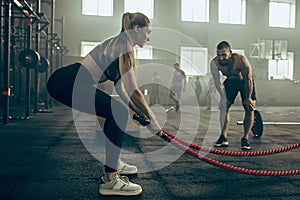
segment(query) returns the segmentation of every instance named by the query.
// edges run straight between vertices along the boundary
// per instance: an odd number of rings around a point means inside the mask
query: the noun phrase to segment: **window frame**
[[[246,0],[239,0],[241,3],[241,7],[240,9],[241,13],[240,13],[241,15],[238,20],[238,22],[232,21],[230,18],[233,16],[229,14],[235,13],[237,12],[230,12],[230,8],[233,6],[228,6],[227,16],[226,19],[223,19],[222,15],[221,17],[221,12],[224,7],[220,5],[227,4],[233,5],[236,3],[231,3],[234,1],[230,0],[231,1],[224,0],[219,0],[218,11],[218,23],[225,24],[230,24],[245,25],[246,23]],[[223,2],[221,4],[221,1],[225,1]],[[226,3],[224,2],[226,1]],[[236,9],[235,7],[234,9]]]
[[[114,0],[82,0],[82,15],[89,16],[98,16],[109,17],[113,16],[114,10]],[[86,11],[85,4],[86,1],[94,1],[95,4],[98,4],[92,8],[96,9],[94,8],[96,7],[97,12],[96,10],[96,12],[90,12]],[[107,1],[110,5],[109,7],[111,8],[107,9],[107,8],[103,10],[107,11],[111,10],[111,12],[103,13],[101,12],[103,11],[99,10],[99,5],[103,5],[103,2],[101,1]]]
[[[85,57],[91,50],[97,46],[100,42],[83,41],[82,41],[81,42],[81,54],[80,52],[81,57]],[[83,49],[86,47],[87,47],[89,46],[92,48],[88,48],[88,50]]]
[[[194,19],[196,18],[194,14],[195,13],[201,13],[204,11],[200,9],[198,11],[197,9],[198,7],[194,4],[200,0],[181,0],[181,21],[198,22],[209,22],[209,0],[201,0],[204,2],[200,2],[204,4],[205,4],[204,13],[205,13],[204,16],[198,17],[202,19]],[[188,13],[192,13],[192,16],[189,20],[185,13],[185,9],[184,11],[185,5],[189,5],[190,7],[190,2],[192,2],[193,3],[192,10],[187,10],[186,12]],[[183,3],[186,2],[186,4]]]
[[[134,53],[135,59],[145,60],[149,59],[147,60],[152,60],[153,58],[153,46],[149,44],[145,44],[143,48],[137,47],[138,46],[134,47]],[[149,50],[149,57],[145,56],[143,56],[145,55],[138,52],[141,52],[146,51]]]
[[[124,0],[124,13],[127,12],[140,12],[145,14],[149,19],[153,19],[154,17],[154,0],[129,0]],[[136,8],[133,9],[133,8],[128,9],[127,6],[129,4],[125,3],[128,1],[136,1],[135,6],[136,4]],[[141,6],[141,5],[145,5],[147,2],[147,1],[150,6],[150,8],[149,12],[142,9]],[[144,2],[146,3],[143,3]]]
[[[231,49],[232,51],[232,53],[237,53],[245,56],[245,50],[243,49]]]
[[[281,80],[293,80],[294,72],[294,52],[287,52],[288,55],[286,60],[279,60],[272,59],[274,60],[268,60],[268,80],[278,79]],[[279,74],[280,68],[283,67],[287,67],[285,74],[287,74],[287,76],[282,75],[284,74]],[[276,74],[270,73],[271,69],[269,68],[274,67],[275,67]],[[287,63],[282,63],[285,62]],[[274,66],[269,66],[272,65]],[[285,65],[287,66],[282,66]],[[274,70],[273,68],[272,70]]]
[[[280,28],[295,28],[296,22],[296,1],[294,0],[270,0],[269,3],[269,27]],[[272,4],[278,4],[277,6],[279,7],[279,4],[288,4],[289,5],[288,22],[284,25],[276,23],[277,21],[278,23],[278,18],[282,19],[284,17],[280,17],[272,16]],[[276,17],[276,19],[272,19],[272,17]],[[277,9],[281,10],[283,9],[278,8]],[[277,12],[275,11],[275,13],[279,13]],[[282,13],[282,12],[283,11],[279,12]]]
[[[181,46],[180,51],[180,57],[181,69],[185,72],[187,76],[205,76],[208,72],[208,48],[204,47],[197,47]],[[191,61],[187,61],[188,57],[187,59],[183,54],[183,51],[192,51],[189,53],[193,54],[195,52],[200,51],[198,52],[203,52],[203,59],[199,59],[204,61],[202,62],[204,63],[199,63],[198,61],[194,61],[193,57],[190,59],[192,59]],[[198,73],[191,73],[192,71],[193,71]],[[195,68],[194,67],[196,66],[195,70],[191,68]]]

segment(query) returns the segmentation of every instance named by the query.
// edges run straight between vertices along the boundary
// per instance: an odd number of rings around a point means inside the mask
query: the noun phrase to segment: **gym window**
[[[82,14],[85,15],[106,16],[113,16],[113,0],[82,0]]]
[[[153,47],[150,45],[144,45],[144,47],[143,48],[135,47],[134,49],[135,59],[153,59]],[[88,42],[85,41],[81,42],[81,57],[85,57],[91,50],[97,46],[100,42]]]
[[[246,0],[219,0],[219,14],[218,19],[219,23],[234,24],[245,24],[246,19]]]
[[[198,75],[196,76],[202,75],[206,75],[208,71],[207,69],[208,63],[208,49],[206,48],[192,47],[181,47],[181,59],[180,61],[182,70],[185,71],[186,75],[190,76],[191,75]]]
[[[124,12],[140,12],[146,15],[149,19],[153,19],[154,1],[155,0],[124,0]]]
[[[209,22],[209,0],[181,0],[181,20],[183,21],[202,22]]]
[[[287,59],[285,60],[268,60],[268,79],[270,80],[274,79],[289,80],[293,80],[293,76],[294,60],[294,53],[290,52],[288,52],[287,55]]]
[[[135,59],[153,59],[153,49],[152,45],[144,45],[144,47],[143,48],[137,47],[134,48]]]
[[[296,8],[296,4],[295,0],[270,0],[269,5],[269,26],[272,27],[291,28],[295,28]]]
[[[99,44],[99,42],[87,42],[83,41],[82,43],[81,41],[81,57],[85,57],[91,50]]]
[[[233,54],[234,53],[237,53],[245,56],[245,50],[243,49],[232,49]]]

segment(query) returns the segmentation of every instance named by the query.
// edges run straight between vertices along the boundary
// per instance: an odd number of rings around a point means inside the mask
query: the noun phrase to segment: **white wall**
[[[244,49],[246,56],[249,56],[251,44],[257,42],[258,38],[265,39],[280,39],[288,41],[288,51],[294,52],[295,59],[294,61],[295,67],[294,72],[296,80],[300,78],[300,42],[299,38],[300,32],[300,15],[297,16],[295,29],[272,28],[268,27],[268,0],[255,0],[247,1],[247,12],[246,25],[236,25],[218,24],[217,20],[218,16],[218,0],[210,0],[210,23],[199,23],[181,22],[180,17],[180,0],[155,0],[155,7],[154,18],[152,21],[152,26],[166,28],[176,30],[191,37],[203,46],[208,48],[210,57],[215,56],[215,48],[217,43],[222,40],[228,40],[234,49]],[[68,47],[70,51],[64,58],[64,64],[68,64],[76,60],[76,58],[80,59],[80,41],[102,41],[107,38],[118,33],[121,25],[121,16],[123,12],[123,1],[117,0],[114,1],[114,17],[106,17],[84,16],[81,13],[81,0],[60,0],[56,2],[56,18],[65,17],[64,38],[64,45]],[[267,60],[249,59],[252,65],[257,86],[258,98],[261,103],[272,104],[300,104],[297,99],[300,99],[299,87],[290,81],[270,81],[266,80],[267,68]],[[158,60],[164,60],[166,64],[171,64],[178,59],[176,56],[165,52],[155,52],[154,57]],[[49,8],[48,4],[43,6],[46,14]],[[56,23],[55,31],[60,32],[59,24]],[[297,10],[300,11],[300,4],[296,3]]]

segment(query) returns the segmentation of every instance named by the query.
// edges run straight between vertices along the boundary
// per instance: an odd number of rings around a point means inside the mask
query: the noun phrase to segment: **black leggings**
[[[104,126],[105,141],[106,155],[105,172],[113,172],[117,171],[117,165],[123,141],[124,133],[128,118],[128,109],[121,103],[102,91],[93,87],[94,81],[91,75],[84,66],[78,63],[77,63],[64,67],[63,67],[55,71],[49,78],[47,86],[48,91],[51,96],[58,101],[66,105],[79,111],[95,115],[106,118]]]

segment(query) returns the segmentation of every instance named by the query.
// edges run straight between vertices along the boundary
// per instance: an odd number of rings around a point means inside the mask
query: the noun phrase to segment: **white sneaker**
[[[131,196],[136,196],[142,194],[142,188],[140,185],[133,183],[130,182],[127,176],[121,176],[118,174],[109,182],[105,182],[104,178],[102,176],[102,181],[104,182],[100,184],[99,193],[102,195],[112,195]]]
[[[124,161],[119,160],[118,162],[118,166],[117,170],[119,170],[119,173],[124,175],[137,174],[138,170],[136,166],[127,164],[127,163],[122,162]]]

